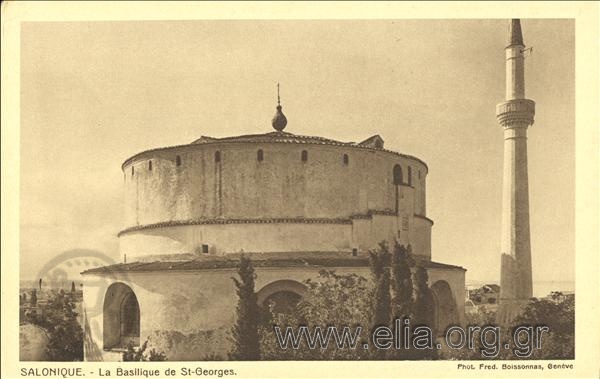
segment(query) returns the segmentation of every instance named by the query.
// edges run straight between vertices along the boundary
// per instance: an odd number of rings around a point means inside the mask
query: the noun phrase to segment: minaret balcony
[[[512,99],[497,105],[496,110],[497,119],[501,126],[506,127],[517,127],[525,125],[526,126],[532,125],[534,121],[535,107],[535,102],[528,99]]]

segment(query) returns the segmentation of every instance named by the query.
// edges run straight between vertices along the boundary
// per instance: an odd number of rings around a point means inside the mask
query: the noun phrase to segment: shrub
[[[49,340],[46,350],[48,360],[53,361],[83,361],[83,330],[77,319],[78,314],[75,311],[75,304],[63,293],[58,293],[51,298],[45,309],[43,317],[37,318],[37,323],[48,332]]]
[[[122,359],[125,363],[125,361],[166,361],[167,359],[166,355],[162,352],[158,352],[154,349],[151,349],[147,352],[146,352],[149,340],[147,339],[139,348],[135,348],[133,342],[130,342],[128,346],[126,351],[122,355]]]
[[[340,330],[345,326],[352,328],[369,325],[369,294],[371,290],[366,279],[355,274],[339,275],[332,271],[322,270],[316,280],[306,280],[307,292],[292,314],[271,314],[260,330],[261,336],[261,351],[263,359],[274,360],[355,360],[368,358],[368,351],[362,349],[362,341],[356,349],[344,348],[338,350],[333,337],[326,349],[310,349],[303,338],[298,349],[289,348],[285,349],[280,348],[274,329],[275,324],[283,331],[290,326],[296,333],[300,326],[307,326],[311,332],[318,326],[324,330],[330,326],[336,326]]]

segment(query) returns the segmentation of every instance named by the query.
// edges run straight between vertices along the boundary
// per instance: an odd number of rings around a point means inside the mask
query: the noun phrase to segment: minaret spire
[[[522,310],[532,296],[532,273],[530,239],[528,175],[527,160],[527,128],[534,123],[535,105],[534,101],[525,98],[524,61],[524,45],[520,22],[517,18],[509,22],[508,45],[505,49],[506,61],[506,101],[497,105],[496,112],[499,124],[504,128],[503,196],[502,205],[501,259],[501,288],[497,322],[502,325],[508,325]]]
[[[283,113],[282,111],[282,107],[280,101],[280,86],[278,82],[277,84],[277,103],[276,112],[274,117],[272,120],[272,125],[275,130],[279,132],[283,131],[283,130],[287,124],[287,119]]]
[[[508,43],[507,48],[513,45],[524,46],[523,38],[522,33],[520,21],[519,19],[511,19],[509,24]]]

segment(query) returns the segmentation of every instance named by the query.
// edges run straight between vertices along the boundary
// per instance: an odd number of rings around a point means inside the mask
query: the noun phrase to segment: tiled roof
[[[119,232],[118,236],[128,232],[166,227],[193,225],[205,225],[240,224],[257,224],[280,223],[294,223],[327,224],[350,224],[353,222],[348,218],[266,218],[244,219],[215,218],[211,219],[202,219],[180,220],[175,220],[162,222],[151,224],[139,225],[127,228]],[[372,216],[366,215],[367,219]]]
[[[274,253],[244,253],[253,260],[254,268],[270,267],[368,267],[369,263],[368,254],[360,253],[355,257],[349,252],[284,252]],[[239,262],[239,254],[229,254],[225,256],[204,256],[193,260],[181,261],[162,261],[125,263],[112,265],[86,270],[81,274],[101,274],[121,272],[144,272],[167,271],[177,272],[184,271],[194,271],[218,269],[236,268]],[[419,259],[416,256],[418,264],[427,268],[452,269],[465,270],[462,267]]]
[[[280,131],[271,132],[262,134],[255,134],[217,138],[204,136],[199,139],[191,143],[193,144],[197,144],[221,142],[251,142],[255,143],[266,142],[295,143],[327,144],[330,145],[355,145],[355,142],[342,142],[321,137],[297,135],[292,133]]]
[[[142,230],[170,227],[193,225],[213,225],[236,224],[261,224],[280,223],[303,224],[329,224],[348,225],[353,223],[353,220],[360,219],[372,219],[373,215],[392,216],[396,215],[395,211],[387,209],[381,210],[370,210],[366,213],[362,214],[354,214],[347,218],[304,218],[300,217],[290,218],[271,218],[235,219],[225,218],[174,220],[150,224],[146,224],[129,227],[120,231],[117,236],[131,232]],[[414,214],[414,216],[420,218],[428,220],[432,225],[433,221],[425,216]]]
[[[156,148],[143,151],[132,156],[123,162],[122,169],[129,163],[141,156],[148,153],[173,149],[213,144],[234,143],[277,143],[300,144],[323,145],[346,147],[371,150],[381,151],[418,161],[427,168],[427,164],[419,158],[409,155],[400,153],[390,150],[375,147],[370,144],[366,144],[351,142],[343,142],[322,137],[298,135],[292,133],[280,131],[268,132],[270,133],[244,135],[220,138],[204,136],[194,141],[190,144]]]

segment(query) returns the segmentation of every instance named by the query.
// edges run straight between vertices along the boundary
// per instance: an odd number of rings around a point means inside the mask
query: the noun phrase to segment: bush
[[[305,281],[307,292],[294,311],[289,314],[272,314],[260,330],[261,338],[261,353],[264,359],[277,360],[346,360],[383,359],[406,360],[437,359],[437,351],[428,349],[422,350],[413,349],[409,350],[392,348],[388,350],[373,348],[370,340],[373,330],[380,325],[392,328],[392,316],[399,318],[403,316],[415,318],[418,324],[432,326],[431,315],[433,311],[433,296],[427,284],[427,270],[418,266],[413,279],[411,269],[414,264],[410,252],[410,247],[395,245],[394,254],[391,258],[386,243],[381,243],[378,251],[369,252],[369,258],[372,277],[370,281],[355,274],[339,275],[332,271],[320,271],[318,279]],[[300,338],[298,349],[281,349],[273,328],[276,324],[283,333],[289,327],[297,334],[301,326],[305,326],[314,337],[315,327],[320,327],[323,332],[330,326],[336,327],[339,334],[344,327],[349,327],[352,334],[360,325],[363,339],[359,341],[355,349],[337,347],[334,338],[330,338],[328,348],[321,349],[308,347],[305,338]],[[363,344],[368,342],[372,349],[364,349]]]
[[[135,348],[132,341],[128,346],[126,351],[122,355],[122,359],[125,363],[125,361],[167,361],[166,355],[162,352],[158,352],[154,349],[149,350],[146,354],[146,352],[149,340],[147,338],[146,341],[142,344],[140,348]]]
[[[335,326],[340,330],[345,326],[352,328],[369,325],[369,294],[371,290],[366,279],[355,274],[338,275],[333,271],[322,270],[316,280],[306,280],[307,292],[292,314],[271,314],[260,330],[261,338],[261,352],[263,359],[272,360],[355,360],[368,358],[368,351],[362,349],[362,343],[355,349],[346,348],[338,350],[333,337],[326,349],[310,349],[303,338],[298,349],[281,349],[273,328],[276,324],[283,331],[290,326],[296,333],[300,326],[307,326],[311,332],[317,326],[325,329],[330,326]]]
[[[522,314],[514,320],[513,325],[518,326],[548,326],[549,332],[543,334],[541,340],[541,349],[534,350],[532,356],[528,359],[574,359],[575,311],[574,296],[566,296],[559,292],[553,292],[548,298],[542,299],[533,299],[524,310]]]
[[[53,361],[83,361],[83,330],[77,319],[78,314],[75,311],[75,305],[68,296],[63,293],[58,293],[51,298],[45,309],[43,317],[35,318],[38,325],[42,327],[48,332],[49,340],[46,350],[48,360]]]
[[[449,350],[443,354],[445,359],[468,360],[466,359],[479,360],[485,359],[508,360],[535,359],[540,360],[563,359],[574,359],[574,296],[566,296],[556,291],[547,298],[541,299],[532,299],[524,309],[521,315],[516,318],[510,327],[501,327],[500,331],[502,339],[500,343],[501,348],[499,354],[492,358],[485,358],[481,353],[484,348],[481,343],[479,333],[475,333],[475,349]],[[517,326],[545,326],[549,327],[549,332],[544,332],[541,337],[541,349],[532,349],[532,355],[525,357],[519,357],[513,352],[518,348],[512,339],[513,332]],[[467,315],[467,325],[485,326],[490,325],[495,325],[495,313],[480,306],[478,314]],[[503,348],[505,344],[509,345],[508,349]],[[526,342],[522,338],[520,342]]]

